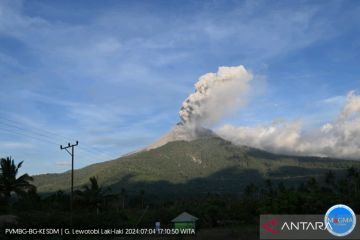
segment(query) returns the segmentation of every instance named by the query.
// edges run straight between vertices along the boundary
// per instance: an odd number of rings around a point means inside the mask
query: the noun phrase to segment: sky
[[[220,66],[244,66],[254,77],[247,105],[210,127],[216,129],[225,124],[250,127],[279,120],[295,121],[300,120],[308,131],[323,125],[335,117],[342,108],[350,91],[359,91],[360,75],[360,2],[347,0],[341,1],[179,1],[171,0],[155,1],[90,1],[0,0],[0,157],[11,156],[17,161],[25,161],[21,170],[33,174],[65,171],[69,169],[70,157],[65,151],[61,151],[59,146],[78,140],[80,145],[75,149],[75,167],[79,168],[94,163],[112,159],[150,144],[164,134],[179,121],[178,113],[182,103],[194,90],[194,85],[200,76],[209,72],[216,72]]]

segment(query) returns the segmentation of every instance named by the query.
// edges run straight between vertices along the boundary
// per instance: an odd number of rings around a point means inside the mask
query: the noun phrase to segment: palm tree
[[[79,201],[86,205],[87,206],[92,208],[96,208],[97,213],[99,213],[101,207],[108,195],[105,194],[110,190],[108,189],[104,189],[101,187],[99,185],[96,177],[90,177],[90,187],[87,185],[83,187],[83,191],[79,190],[75,191],[75,192],[78,197]]]
[[[23,161],[16,165],[14,161],[10,156],[6,158],[1,158],[0,163],[0,195],[4,196],[7,201],[13,192],[19,195],[36,189],[36,187],[28,182],[32,181],[34,179],[27,174],[24,174],[17,178],[18,172],[23,163]]]

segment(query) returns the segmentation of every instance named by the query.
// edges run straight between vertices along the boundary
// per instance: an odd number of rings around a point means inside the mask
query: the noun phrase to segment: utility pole
[[[72,223],[73,205],[73,199],[74,181],[74,147],[78,145],[78,141],[76,141],[76,144],[72,144],[68,143],[68,145],[64,147],[61,145],[60,144],[60,149],[62,150],[66,150],[71,156],[72,160],[71,177],[71,190],[70,201],[71,219],[71,225]],[[71,152],[67,149],[70,148],[71,148]]]

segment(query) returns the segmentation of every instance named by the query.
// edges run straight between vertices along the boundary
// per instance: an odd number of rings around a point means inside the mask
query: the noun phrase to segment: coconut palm
[[[34,179],[27,174],[24,174],[17,178],[18,172],[22,165],[23,161],[16,165],[14,161],[10,156],[6,158],[0,158],[0,193],[7,199],[9,199],[12,193],[16,193],[18,195],[29,192],[31,190],[36,190],[35,186],[29,183],[31,181]]]
[[[105,189],[99,186],[98,182],[96,177],[92,177],[88,180],[90,180],[90,186],[86,185],[87,186],[84,186],[82,191],[80,190],[75,191],[75,193],[79,202],[86,206],[97,209],[96,210],[98,214],[100,210],[100,209],[104,203],[107,198],[111,196],[106,194],[110,191],[109,189]]]

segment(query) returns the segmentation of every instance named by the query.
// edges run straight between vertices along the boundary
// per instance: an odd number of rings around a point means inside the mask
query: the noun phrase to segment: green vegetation
[[[110,200],[111,198],[115,198],[115,195],[111,195],[107,193],[110,192],[110,189],[105,189],[99,186],[98,182],[96,177],[92,177],[88,180],[90,180],[90,186],[86,185],[87,186],[83,186],[83,190],[76,190],[74,194],[75,196],[74,202],[75,202],[79,209],[80,208],[84,208],[92,210],[96,210],[97,214],[99,214],[100,210],[106,207],[106,202]]]
[[[140,152],[111,161],[95,164],[75,171],[75,187],[79,189],[86,184],[90,177],[97,176],[104,186],[111,187],[113,192],[120,193],[123,188],[136,192],[146,188],[148,192],[153,192],[155,196],[159,194],[173,196],[177,195],[217,193],[231,193],[241,194],[245,186],[251,183],[261,183],[266,179],[270,179],[276,182],[285,179],[287,185],[296,184],[310,177],[319,177],[329,170],[339,173],[352,166],[360,166],[360,162],[326,158],[308,157],[299,157],[278,155],[245,146],[236,146],[220,138],[214,137],[207,137],[189,142],[181,141],[172,142],[153,150]],[[40,193],[51,193],[59,190],[68,191],[70,186],[70,172],[59,174],[47,174],[34,176],[34,182]]]
[[[240,239],[245,237],[249,239],[257,239],[259,214],[324,214],[329,207],[337,203],[347,204],[356,212],[360,212],[360,163],[355,161],[310,157],[299,157],[278,155],[247,147],[238,147],[220,138],[212,137],[188,142],[181,141],[169,143],[157,149],[137,153],[115,160],[89,166],[75,172],[77,188],[75,192],[73,213],[70,209],[70,198],[68,188],[70,184],[70,173],[34,176],[35,184],[40,191],[39,195],[35,187],[28,182],[32,179],[26,174],[17,178],[17,173],[22,163],[17,165],[11,158],[2,159],[0,174],[0,215],[10,214],[18,217],[20,226],[29,227],[39,226],[60,227],[70,226],[71,218],[73,227],[134,227],[153,228],[156,221],[160,221],[163,228],[174,228],[171,220],[179,214],[185,211],[199,218],[196,224],[198,233],[196,239]],[[17,196],[12,201],[8,201],[9,191],[11,196]],[[191,236],[182,239],[193,239]]]
[[[311,177],[297,186],[286,186],[285,181],[276,183],[269,179],[259,184],[250,184],[245,187],[244,193],[240,196],[232,194],[217,194],[209,193],[203,196],[184,197],[171,200],[165,199],[154,202],[144,191],[127,196],[124,204],[120,194],[111,194],[99,185],[96,178],[91,178],[87,186],[81,191],[77,191],[75,202],[75,206],[73,214],[73,227],[134,227],[153,228],[155,221],[160,221],[165,229],[175,227],[170,221],[180,213],[186,211],[199,218],[197,222],[197,239],[238,239],[244,237],[248,239],[257,239],[259,214],[324,214],[330,206],[340,203],[348,205],[356,212],[360,212],[360,170],[351,166],[340,176],[333,171],[329,171],[317,179]],[[29,192],[25,196],[24,194],[9,208],[0,210],[0,214],[13,214],[19,217],[20,225],[25,227],[44,226],[56,226],[65,227],[70,225],[69,194],[62,192],[57,192],[45,197],[36,197]],[[184,239],[193,239],[191,236]],[[143,207],[144,202],[147,207]]]
[[[8,202],[11,197],[12,193],[14,193],[19,196],[24,195],[28,192],[33,192],[37,190],[32,184],[28,183],[34,179],[27,174],[17,177],[18,171],[22,165],[23,161],[16,165],[13,159],[9,157],[5,158],[1,158],[0,161],[0,197],[3,201]]]

